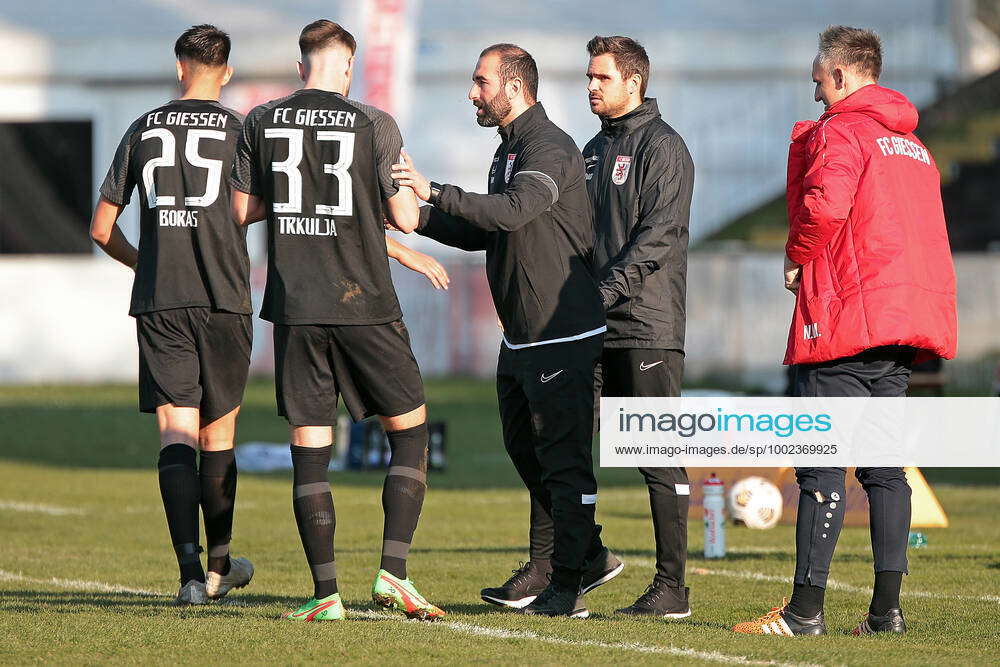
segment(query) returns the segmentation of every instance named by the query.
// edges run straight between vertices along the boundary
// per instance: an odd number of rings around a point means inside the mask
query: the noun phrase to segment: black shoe
[[[547,561],[541,568],[536,562],[521,563],[519,568],[512,571],[513,575],[501,587],[485,588],[481,590],[481,599],[491,604],[516,608],[523,608],[529,604],[548,586],[551,574],[551,567]]]
[[[618,614],[646,616],[653,616],[664,618],[676,619],[689,617],[691,613],[689,602],[689,587],[675,588],[654,580],[652,584],[648,586],[646,590],[633,604],[628,607],[616,610]]]
[[[572,617],[580,612],[577,601],[582,597],[575,588],[565,586],[555,583],[550,583],[532,602],[520,610],[522,614],[554,617],[559,616]]]
[[[857,627],[849,633],[854,636],[869,635],[877,633],[883,633],[906,634],[906,628],[905,621],[901,609],[897,608],[891,608],[882,616],[878,616],[868,613]]]
[[[760,635],[764,634],[789,637],[798,636],[816,636],[826,634],[826,629],[823,612],[819,611],[815,616],[809,617],[796,616],[787,610],[787,605],[772,609],[772,611],[756,620],[740,623],[733,627],[733,631],[738,633]]]
[[[586,564],[582,577],[580,591],[581,596],[619,575],[625,567],[624,563],[605,546],[598,555]]]

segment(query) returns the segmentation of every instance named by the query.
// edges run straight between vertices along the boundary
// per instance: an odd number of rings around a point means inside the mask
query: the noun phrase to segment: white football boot
[[[228,574],[223,575],[210,571],[206,574],[205,590],[208,598],[219,599],[223,597],[232,589],[245,587],[252,579],[254,572],[254,567],[248,559],[240,557],[230,559],[230,570]]]

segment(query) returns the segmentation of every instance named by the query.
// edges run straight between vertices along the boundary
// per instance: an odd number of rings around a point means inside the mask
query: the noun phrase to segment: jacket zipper
[[[620,137],[613,137],[604,154],[598,166],[599,173],[594,176],[600,178],[599,183],[600,206],[595,208],[595,216],[604,210],[610,197],[610,180],[607,178],[606,167],[619,141]]]

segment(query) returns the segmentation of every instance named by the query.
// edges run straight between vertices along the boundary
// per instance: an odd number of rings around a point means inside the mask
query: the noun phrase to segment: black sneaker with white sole
[[[626,565],[605,546],[602,551],[586,564],[581,580],[580,595],[584,595],[595,588],[606,583],[620,574]]]
[[[527,615],[533,615],[553,617],[561,616],[572,617],[585,617],[590,615],[583,602],[582,595],[574,588],[552,582],[529,604],[521,609],[520,613]]]
[[[689,602],[689,587],[674,588],[655,580],[645,591],[631,606],[615,610],[617,614],[640,616],[650,616],[671,619],[677,619],[689,617],[691,613]]]
[[[541,565],[537,562],[529,561],[513,571],[513,575],[500,587],[485,588],[481,590],[481,599],[487,603],[515,608],[523,608],[532,602],[549,585],[551,574],[551,567],[549,561]]]

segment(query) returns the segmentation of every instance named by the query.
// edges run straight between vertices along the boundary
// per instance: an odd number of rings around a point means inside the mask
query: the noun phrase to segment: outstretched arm
[[[404,150],[401,154],[402,161],[392,167],[393,177],[399,185],[411,187],[418,198],[431,203],[448,215],[464,220],[468,224],[487,232],[500,231],[514,231],[536,219],[539,215],[558,201],[561,167],[559,163],[561,151],[554,147],[539,146],[529,155],[525,155],[523,163],[503,193],[493,194],[469,193],[454,185],[442,185],[439,193],[432,193],[430,181],[416,169],[412,160]]]
[[[420,220],[417,230],[419,234],[433,239],[442,244],[468,251],[479,251],[487,249],[490,239],[490,233],[471,225],[465,220],[450,215],[433,206],[425,206],[420,209]]]

